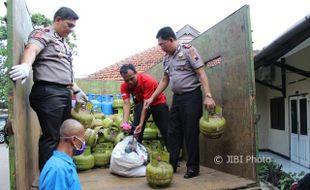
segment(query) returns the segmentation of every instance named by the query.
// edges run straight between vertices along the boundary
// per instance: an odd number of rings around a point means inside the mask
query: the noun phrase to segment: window
[[[271,123],[271,127],[272,129],[285,130],[284,117],[284,98],[280,97],[281,98],[274,98],[270,100],[270,109]]]

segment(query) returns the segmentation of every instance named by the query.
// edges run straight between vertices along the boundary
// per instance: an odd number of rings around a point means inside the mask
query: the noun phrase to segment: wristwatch
[[[212,98],[212,97],[211,93],[206,93],[206,97],[211,98]]]

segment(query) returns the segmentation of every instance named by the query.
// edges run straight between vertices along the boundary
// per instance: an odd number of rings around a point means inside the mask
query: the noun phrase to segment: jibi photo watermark
[[[222,156],[218,155],[214,157],[214,163],[219,165],[224,163],[227,164],[235,164],[252,163],[256,163],[254,164],[266,162],[268,163],[272,161],[273,160],[269,157],[262,156],[244,155],[230,155]]]

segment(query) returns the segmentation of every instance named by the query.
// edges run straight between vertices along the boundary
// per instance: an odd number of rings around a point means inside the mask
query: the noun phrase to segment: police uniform
[[[60,127],[63,121],[70,118],[71,106],[71,93],[69,88],[73,85],[72,56],[72,50],[65,41],[65,39],[59,36],[53,27],[50,27],[42,29],[34,30],[29,36],[28,43],[35,44],[40,48],[40,52],[32,65],[34,85],[29,96],[30,104],[31,106],[37,114],[40,124],[42,132],[39,141],[39,169],[42,170],[45,163],[52,154],[53,150],[55,150],[58,144]]]
[[[168,146],[170,154],[170,161],[176,171],[176,169],[180,150],[184,138],[188,154],[187,168],[199,173],[199,120],[202,115],[202,92],[200,88],[201,84],[195,70],[204,66],[204,65],[200,57],[195,48],[188,44],[183,45],[178,45],[174,55],[166,55],[163,62],[164,71],[169,77],[171,89],[174,92],[170,115],[171,124],[168,130],[167,139],[169,139]]]

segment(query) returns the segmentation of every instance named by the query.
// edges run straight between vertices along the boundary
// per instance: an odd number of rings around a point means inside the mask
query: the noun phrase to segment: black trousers
[[[298,183],[297,190],[309,190],[310,188],[310,173],[309,173],[307,174],[303,177],[303,178],[298,181]]]
[[[57,147],[59,139],[60,134],[59,133],[60,127],[64,120],[70,118],[71,106],[72,108],[71,99],[71,94],[69,89],[64,86],[55,84],[47,84],[35,83],[32,88],[31,92],[29,96],[30,104],[33,109],[36,113],[38,117],[41,128],[41,135],[39,141],[39,168],[41,172],[45,163],[49,159],[53,152]]]
[[[159,105],[150,106],[150,108],[151,109],[147,110],[146,118],[144,124],[143,124],[141,132],[138,138],[138,142],[140,142],[141,143],[143,139],[143,133],[145,128],[146,122],[151,114],[152,114],[154,122],[159,129],[162,136],[164,142],[167,147],[167,131],[169,127],[169,109],[167,105],[168,104],[157,104]],[[136,126],[140,123],[141,111],[142,111],[143,103],[139,103],[135,105],[134,112],[134,120],[133,125]]]
[[[183,143],[183,139],[185,139],[185,144],[187,151],[188,155],[187,164],[187,169],[191,169],[195,171],[199,171],[199,120],[202,115],[202,93],[200,88],[197,88],[196,90],[179,95],[175,94],[173,96],[173,100],[170,112],[170,126],[168,130],[167,138],[169,142],[168,147],[170,154],[170,161],[175,171],[176,171],[180,150]]]

